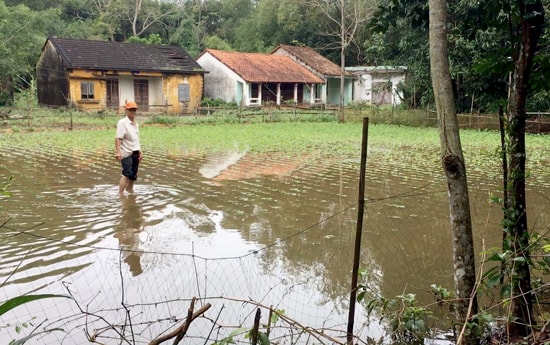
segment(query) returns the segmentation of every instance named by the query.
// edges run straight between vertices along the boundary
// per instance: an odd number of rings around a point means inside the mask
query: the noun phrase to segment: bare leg
[[[134,180],[127,179],[128,181],[126,188],[126,191],[130,193],[133,193]]]
[[[127,177],[123,175],[120,180],[119,185],[119,194],[122,195],[124,194],[124,190],[128,188],[130,181]]]

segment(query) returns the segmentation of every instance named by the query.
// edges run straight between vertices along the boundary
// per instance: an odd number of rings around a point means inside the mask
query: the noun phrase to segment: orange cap
[[[136,103],[132,101],[128,102],[127,102],[125,106],[125,109],[137,109],[138,107]]]

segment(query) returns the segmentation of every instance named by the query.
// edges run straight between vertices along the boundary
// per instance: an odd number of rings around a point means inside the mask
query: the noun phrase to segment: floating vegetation
[[[308,154],[313,157],[318,156],[332,157],[340,160],[359,159],[362,133],[362,124],[357,122],[340,124],[332,122],[281,122],[269,123],[231,124],[226,123],[164,126],[143,124],[140,128],[144,152],[161,152],[172,156],[227,151],[228,149],[252,153],[277,152],[292,154]],[[424,167],[435,174],[439,174],[441,170],[439,163],[440,152],[438,131],[434,128],[408,127],[380,124],[369,127],[369,163],[391,166],[403,166],[416,169]],[[3,134],[0,138],[0,150],[9,151],[15,148],[59,154],[69,151],[110,153],[114,146],[114,128],[92,130],[15,132]],[[500,165],[499,153],[500,139],[498,132],[465,130],[461,134],[463,148],[468,170],[474,173],[498,172]],[[547,175],[549,169],[543,169],[549,164],[550,136],[534,135],[527,135],[528,169],[540,179],[540,174]]]

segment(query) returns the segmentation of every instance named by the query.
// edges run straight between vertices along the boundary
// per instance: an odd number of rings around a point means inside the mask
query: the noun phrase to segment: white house
[[[352,73],[355,77],[353,85],[353,101],[357,103],[368,103],[374,105],[379,105],[388,104],[395,105],[400,104],[403,98],[403,94],[397,86],[405,80],[407,68],[403,66],[359,66],[357,67],[346,67],[346,71]]]
[[[261,105],[268,103],[280,105],[286,102],[309,105],[320,104],[324,102],[319,96],[319,91],[323,88],[325,81],[287,56],[255,53],[229,52],[211,49],[206,49],[197,57],[196,62],[207,72],[204,76],[204,96],[216,99],[221,99],[227,102],[234,102],[242,106]]]
[[[321,98],[323,103],[329,105],[340,105],[341,67],[320,54],[312,48],[305,46],[280,45],[273,50],[271,54],[278,55],[288,56],[306,68],[319,77],[325,80],[323,87],[319,92],[317,97]],[[343,105],[347,105],[353,101],[352,93],[353,87],[353,76],[350,72],[344,71]]]

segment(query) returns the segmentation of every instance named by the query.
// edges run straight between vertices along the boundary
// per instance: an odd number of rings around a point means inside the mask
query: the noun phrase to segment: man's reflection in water
[[[136,195],[128,195],[122,197],[122,215],[121,222],[114,236],[118,238],[120,247],[122,252],[122,258],[129,266],[130,270],[134,276],[136,276],[142,273],[142,269],[140,259],[142,252],[139,248],[140,238],[140,233],[143,229],[144,225],[144,219],[141,213],[139,206],[136,202]]]

